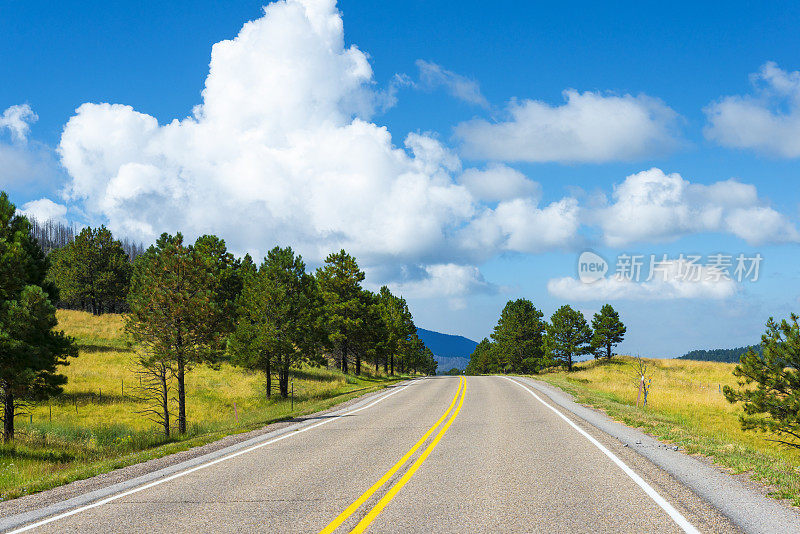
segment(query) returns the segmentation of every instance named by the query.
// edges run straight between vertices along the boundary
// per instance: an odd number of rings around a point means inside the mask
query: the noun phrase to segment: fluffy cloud
[[[541,193],[539,184],[528,179],[520,172],[510,167],[500,164],[490,164],[483,170],[472,168],[465,170],[459,178],[460,183],[465,186],[476,199],[491,202],[501,201],[524,197],[539,198]]]
[[[461,231],[462,247],[476,251],[488,251],[492,254],[504,251],[527,253],[536,253],[554,249],[562,249],[574,244],[580,223],[580,212],[577,200],[573,198],[566,198],[540,208],[531,198],[521,198],[499,203],[494,209],[487,208]]]
[[[15,141],[22,142],[26,141],[30,128],[30,124],[39,119],[28,104],[14,105],[6,109],[0,117],[0,130],[7,129],[10,131],[12,137]]]
[[[639,300],[704,299],[723,299],[735,295],[738,290],[737,283],[729,278],[719,276],[711,269],[705,266],[696,265],[690,266],[685,260],[669,260],[661,262],[659,272],[654,274],[651,280],[640,282],[614,275],[600,279],[591,283],[585,283],[577,279],[568,277],[548,280],[547,289],[550,294],[562,299],[576,301]],[[690,277],[685,274],[691,272]]]
[[[800,240],[800,235],[794,225],[781,214],[768,206],[758,196],[755,186],[731,180],[717,182],[710,185],[692,184],[676,173],[666,174],[656,167],[630,176],[614,188],[612,204],[593,212],[591,221],[602,229],[605,242],[611,246],[621,246],[636,242],[652,242],[672,240],[686,234],[702,232],[726,232],[737,236],[754,245],[770,242],[795,242]]]
[[[411,298],[427,298],[442,296],[447,298],[451,309],[463,309],[466,304],[463,298],[465,294],[488,293],[494,293],[498,290],[496,286],[486,281],[477,267],[449,263],[424,266],[418,278],[389,284],[393,292],[397,292]]]
[[[591,92],[580,93],[574,90],[568,90],[564,92],[566,103],[560,106],[552,106],[544,102],[535,100],[513,101],[508,106],[508,121],[497,123],[477,119],[462,123],[456,127],[455,134],[463,143],[463,154],[472,158],[511,161],[544,162],[602,162],[618,160],[632,160],[669,150],[678,142],[674,132],[677,119],[676,113],[659,100],[646,96],[617,96]]]
[[[423,60],[417,60],[416,64],[419,70],[420,84],[424,89],[432,89],[440,87],[444,87],[451,95],[465,102],[485,108],[489,108],[489,103],[482,94],[477,82],[451,71],[445,69],[434,63]]]
[[[727,147],[751,149],[778,156],[790,158],[800,157],[800,71],[788,72],[781,69],[773,62],[767,62],[751,79],[757,94],[742,96],[729,96],[707,106],[705,110],[708,122],[704,132],[707,138]]]
[[[69,174],[68,198],[83,205],[89,217],[108,224],[115,232],[148,242],[162,231],[182,231],[189,235],[217,233],[237,252],[261,253],[275,243],[290,244],[315,263],[331,251],[344,247],[375,273],[385,264],[424,266],[416,287],[439,287],[441,292],[478,291],[482,283],[465,281],[480,274],[464,265],[493,252],[477,249],[464,240],[464,228],[477,218],[488,218],[480,197],[492,196],[487,186],[478,196],[454,178],[461,173],[461,160],[430,134],[410,134],[398,148],[387,129],[369,121],[374,111],[387,103],[387,94],[375,88],[366,54],[344,43],[342,19],[332,0],[287,0],[268,5],[262,18],[245,24],[235,39],[214,44],[202,101],[188,117],[165,124],[124,104],[82,104],[65,126],[58,151]],[[538,240],[519,227],[544,217],[530,198],[525,205],[497,207],[498,247],[556,246],[554,237]],[[536,191],[535,185],[518,176],[506,177],[496,198]],[[529,206],[533,211],[526,220],[521,212]],[[510,172],[492,168],[495,175]],[[450,82],[456,78],[440,71]]]
[[[11,192],[28,193],[32,189],[36,190],[50,187],[60,178],[58,164],[52,148],[35,141],[29,141],[30,125],[39,119],[28,104],[9,106],[0,116],[0,134],[6,129],[9,133],[10,141],[4,142],[0,135],[0,190]]]
[[[39,221],[44,222],[50,220],[56,222],[67,223],[66,219],[67,207],[56,203],[46,198],[45,198],[24,203],[18,211],[23,214],[34,218]]]

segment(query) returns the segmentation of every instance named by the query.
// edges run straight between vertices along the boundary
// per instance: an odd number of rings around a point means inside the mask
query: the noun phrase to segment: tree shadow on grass
[[[62,407],[77,404],[82,407],[88,405],[105,405],[138,402],[136,397],[126,394],[129,388],[126,386],[126,393],[124,397],[118,393],[109,393],[97,391],[93,392],[82,391],[78,392],[66,392],[50,399],[53,405]],[[47,401],[36,404],[46,406]]]
[[[0,461],[8,459],[13,460],[31,460],[54,463],[67,463],[75,460],[76,456],[70,452],[64,451],[32,450],[27,448],[19,449],[12,444],[3,446],[0,450]]]
[[[133,352],[133,349],[131,347],[123,346],[115,346],[110,344],[108,345],[94,343],[84,344],[78,343],[79,348],[80,352],[85,353],[115,352]]]

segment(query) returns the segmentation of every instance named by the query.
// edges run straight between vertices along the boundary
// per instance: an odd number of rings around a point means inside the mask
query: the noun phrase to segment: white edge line
[[[295,435],[305,432],[354,413],[367,409],[412,385],[409,383],[394,391],[384,395],[366,405],[341,414],[335,417],[329,418],[292,432],[288,432],[272,439],[208,462],[137,487],[111,496],[90,504],[45,519],[9,532],[6,534],[15,534],[25,532],[103,505],[127,496],[153,487],[225,461],[253,451]]]
[[[700,534],[700,531],[696,528],[678,511],[651,486],[614,454],[593,437],[578,426],[560,411],[546,402],[527,386],[516,380],[503,376],[506,379],[521,387],[530,394],[560,417],[587,439],[607,456],[619,467],[654,501],[659,505],[684,532],[692,534]]]

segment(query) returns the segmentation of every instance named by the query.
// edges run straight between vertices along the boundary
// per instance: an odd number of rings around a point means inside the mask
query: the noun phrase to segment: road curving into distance
[[[758,531],[745,524],[736,524],[686,486],[624,444],[551,401],[546,394],[522,380],[505,377],[432,377],[391,388],[344,410],[320,416],[205,458],[67,502],[0,520],[0,529],[13,532],[382,532],[724,532]],[[779,526],[782,532],[791,531],[792,524]]]

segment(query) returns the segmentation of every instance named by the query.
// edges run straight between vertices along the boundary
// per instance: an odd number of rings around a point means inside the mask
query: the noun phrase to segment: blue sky
[[[341,32],[302,24],[302,13],[336,22],[339,16],[325,1],[276,9],[225,57],[221,51],[210,99],[201,97],[214,44],[237,36],[244,23],[264,16],[261,2],[139,2],[134,4],[11,2],[0,5],[0,111],[27,104],[37,120],[20,108],[0,122],[0,184],[19,206],[45,198],[54,204],[28,204],[29,213],[46,213],[81,224],[107,223],[118,233],[145,240],[155,231],[218,232],[236,251],[262,253],[276,242],[295,245],[313,265],[329,249],[344,245],[361,257],[373,284],[388,283],[408,297],[419,326],[479,339],[489,333],[506,299],[525,296],[548,314],[568,302],[590,315],[607,300],[619,309],[630,330],[623,351],[670,356],[694,349],[755,343],[769,315],[780,317],[798,309],[798,155],[791,138],[800,138],[799,6],[795,3],[705,5],[701,4],[562,4],[460,2],[339,2],[345,46],[337,48]],[[700,288],[675,284],[643,291],[597,286],[591,299],[575,284],[560,292],[548,288],[549,281],[577,275],[577,256],[588,247],[613,264],[618,253],[763,255],[759,281]],[[641,202],[642,190],[672,191],[669,200]],[[501,193],[497,167],[511,176],[514,192]],[[85,103],[123,104],[131,108],[80,108]],[[353,140],[353,117],[369,126]],[[613,196],[615,186],[627,192],[633,205]],[[393,217],[384,230],[377,216],[389,211]],[[328,58],[313,39],[334,47]],[[359,162],[339,160],[338,147]],[[204,115],[186,119],[205,101]],[[389,153],[391,147],[405,151],[405,160]],[[411,182],[402,177],[412,171],[423,176]],[[297,215],[312,205],[316,217]],[[382,126],[392,138],[379,142]],[[569,88],[578,96],[566,103]],[[265,191],[262,203],[249,202]],[[175,119],[184,123],[165,129]]]

